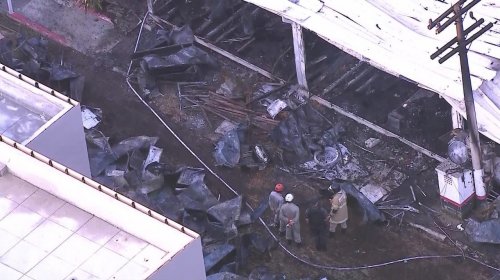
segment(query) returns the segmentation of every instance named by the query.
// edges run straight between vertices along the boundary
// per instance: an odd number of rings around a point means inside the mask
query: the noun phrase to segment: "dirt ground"
[[[447,232],[453,240],[458,240],[467,247],[466,254],[495,266],[499,264],[498,254],[500,246],[470,244],[462,233],[453,229],[461,221],[445,214],[434,215],[430,210],[418,214],[406,213],[401,223],[399,218],[390,219],[390,223],[381,225],[361,225],[361,212],[353,201],[349,201],[350,218],[348,233],[328,240],[328,252],[316,251],[302,213],[301,221],[304,246],[298,248],[292,245],[289,250],[297,257],[308,262],[324,266],[335,267],[339,269],[323,269],[302,262],[278,248],[269,255],[252,254],[247,266],[241,268],[240,274],[247,275],[257,266],[267,265],[275,272],[282,272],[290,279],[319,279],[324,276],[330,279],[493,279],[498,272],[465,258],[437,258],[400,262],[392,265],[386,262],[416,256],[441,256],[461,254],[463,249],[459,249],[449,240],[442,242],[436,241],[424,233],[409,226],[409,222],[423,224],[437,231],[434,220],[445,226]],[[137,35],[137,29],[125,37],[110,53],[94,57],[88,57],[69,49],[51,44],[51,54],[58,58],[64,51],[64,60],[78,73],[86,77],[85,91],[82,104],[103,109],[103,119],[98,128],[109,137],[111,143],[136,135],[159,136],[158,146],[164,149],[163,160],[175,164],[202,167],[199,161],[191,155],[149,110],[138,99],[127,86],[123,72],[126,71]],[[204,116],[197,112],[179,111],[175,88],[166,86],[163,95],[152,102],[153,108],[159,109],[161,117],[202,160],[230,185],[243,195],[252,206],[257,206],[260,200],[266,197],[276,182],[282,182],[297,194],[297,204],[302,207],[309,199],[317,194],[316,189],[328,185],[327,181],[307,177],[286,172],[273,163],[263,170],[215,167],[212,154],[215,136],[213,131],[220,118],[210,116],[213,127],[209,126]],[[349,127],[346,145],[355,156],[371,159],[371,164],[382,161],[410,176],[390,196],[410,198],[409,184],[418,184],[427,195],[418,195],[421,202],[433,209],[440,210],[437,180],[434,169],[438,162],[427,158],[423,159],[419,170],[412,170],[412,164],[417,156],[416,152],[394,140],[385,138],[368,129],[318,106],[319,110],[332,120],[343,120]],[[213,54],[223,65],[222,70],[248,82],[250,88],[264,79],[251,71]],[[216,197],[220,195],[222,200],[232,198],[233,194],[214,176],[207,174],[206,182]],[[377,137],[383,140],[375,155],[358,148],[369,137]],[[16,31],[23,29],[2,15],[0,23]],[[137,14],[143,14],[143,7],[138,7],[136,1],[123,1],[123,5],[134,9]],[[266,233],[261,225],[255,224],[246,230]],[[386,263],[377,267],[362,269],[357,268],[378,263]],[[367,111],[372,110],[374,119],[379,109],[371,107]],[[355,100],[345,100],[353,104]],[[270,218],[267,212],[264,219]]]

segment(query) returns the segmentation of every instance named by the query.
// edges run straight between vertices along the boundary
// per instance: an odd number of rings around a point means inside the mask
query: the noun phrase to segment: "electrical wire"
[[[295,259],[307,265],[317,268],[326,270],[347,271],[351,271],[365,269],[371,269],[401,263],[406,263],[412,261],[445,258],[466,258],[496,271],[500,272],[500,268],[494,267],[474,258],[460,254],[446,255],[427,255],[407,257],[375,264],[355,266],[347,266],[343,267],[339,266],[330,266],[318,264],[312,262],[304,259],[296,255],[283,245],[263,220],[262,218],[258,218],[260,222],[271,236],[286,253]],[[146,106],[173,136],[178,140],[180,144],[184,146],[187,150],[192,155],[216,178],[233,193],[238,196],[241,195],[226,182],[201,159],[173,130],[149,104],[141,96],[130,83],[129,77],[133,61],[131,61],[127,73],[126,81],[129,87],[141,102]],[[138,47],[144,23],[149,13],[147,11],[142,22],[134,50],[135,53]],[[246,205],[250,210],[254,210],[247,201]]]

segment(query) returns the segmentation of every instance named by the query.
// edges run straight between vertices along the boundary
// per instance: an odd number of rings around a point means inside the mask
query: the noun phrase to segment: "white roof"
[[[457,35],[453,24],[437,36],[434,30],[427,30],[429,19],[435,19],[457,1],[446,2],[431,0],[352,0],[348,1],[326,0],[300,0],[295,4],[287,0],[245,0],[283,17],[296,22],[346,52],[380,69],[396,76],[400,76],[413,81],[422,87],[437,92],[465,117],[465,112],[460,65],[457,54],[442,64],[429,58],[432,53]],[[485,24],[490,22],[494,23],[493,27],[470,45],[469,60],[479,131],[491,139],[500,144],[500,0],[483,0],[471,9],[475,18],[485,18]],[[464,21],[464,28],[470,26],[474,21],[468,14]]]
[[[22,144],[27,144],[49,126],[73,107],[77,102],[66,97],[5,66],[0,63],[0,135],[4,135]],[[53,93],[51,95],[46,93]]]
[[[166,218],[63,166],[51,161],[43,156],[5,137],[0,137],[0,174],[2,174],[2,165],[6,165],[8,172],[0,177],[0,279],[36,279],[144,279],[165,264],[190,243],[199,239],[199,235]]]

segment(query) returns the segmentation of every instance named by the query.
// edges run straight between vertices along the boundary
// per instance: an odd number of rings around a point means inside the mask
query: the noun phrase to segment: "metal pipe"
[[[471,82],[470,70],[469,68],[466,44],[464,33],[462,18],[459,16],[456,19],[456,24],[457,38],[462,76],[462,80],[467,119],[467,124],[469,132],[472,162],[476,195],[479,200],[484,200],[486,197],[486,193],[483,178],[483,174],[481,156],[480,141],[477,123],[473,93]],[[455,15],[461,15],[462,11],[459,5],[455,5],[454,8]]]

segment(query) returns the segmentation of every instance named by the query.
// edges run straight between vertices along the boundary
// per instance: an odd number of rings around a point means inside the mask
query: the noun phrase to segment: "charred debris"
[[[86,130],[86,137],[93,178],[134,200],[198,232],[202,237],[207,274],[213,274],[212,279],[222,279],[215,276],[225,277],[237,273],[239,268],[245,265],[251,254],[266,254],[278,245],[271,236],[265,236],[250,230],[251,226],[259,217],[262,213],[254,212],[247,207],[242,196],[238,196],[224,201],[212,193],[204,181],[205,173],[204,169],[185,166],[175,166],[167,163],[162,155],[163,150],[155,145],[159,138],[155,137],[140,136],[129,138],[110,145],[107,137],[95,128]]]
[[[207,20],[203,20],[206,12],[203,7],[197,16],[190,14],[191,20],[186,20],[186,14],[175,15],[174,9],[189,9],[181,5],[169,11],[169,2],[155,11],[156,15],[146,21],[139,38],[137,48],[132,56],[132,70],[130,78],[138,92],[154,106],[155,99],[169,98],[164,95],[177,95],[178,112],[196,111],[220,137],[214,142],[213,154],[216,165],[232,168],[246,168],[263,169],[271,163],[278,165],[283,171],[327,181],[335,178],[359,182],[358,190],[364,187],[364,192],[372,203],[386,197],[409,176],[382,161],[375,161],[368,167],[361,158],[363,150],[372,149],[382,141],[377,138],[369,138],[361,147],[345,136],[350,122],[339,117],[325,116],[318,107],[302,98],[300,87],[294,83],[292,75],[289,83],[252,80],[244,86],[236,75],[232,76],[222,73],[224,69],[212,52],[202,50],[198,43],[200,39],[194,34],[205,34],[216,43],[229,36],[252,30],[254,31],[238,42],[251,40],[253,44],[259,44],[260,38],[255,29],[247,28],[248,21],[236,22],[234,27],[222,32],[235,20],[236,16],[221,20],[214,11],[218,9],[244,14],[250,13],[253,25],[261,21],[255,20],[264,12],[237,1],[228,1],[224,7],[206,7],[210,12]],[[335,84],[329,89],[345,89],[360,81],[357,71],[370,72],[362,63],[353,66],[351,73],[335,79]],[[314,60],[316,66],[331,59],[335,60],[338,66],[352,63],[351,58],[344,56],[338,51],[323,47],[322,56]],[[260,30],[264,32],[279,32],[285,26],[270,19]],[[427,168],[420,155],[411,164],[415,172]],[[375,88],[371,85],[362,87],[370,92],[387,89],[387,82],[382,88]],[[362,75],[372,82],[376,79],[366,73]],[[179,27],[168,22],[188,23]],[[273,64],[277,67],[284,55]],[[353,145],[359,152],[354,153],[351,149]],[[372,172],[382,169],[381,175]],[[313,48],[322,44],[316,41]],[[239,53],[245,53],[239,46]],[[329,75],[321,75],[321,80]]]
[[[387,145],[383,137],[372,135],[368,137],[352,127],[352,122],[339,116],[328,115],[312,102],[302,98],[293,72],[293,53],[289,42],[281,37],[283,32],[289,32],[289,26],[262,10],[241,1],[180,1],[159,1],[155,17],[146,22],[132,57],[132,71],[129,77],[142,97],[152,105],[157,100],[168,96],[178,99],[178,112],[195,111],[219,137],[214,142],[212,154],[217,165],[229,168],[248,168],[256,170],[275,167],[299,177],[323,181],[325,186],[334,180],[341,182],[341,186],[363,210],[364,222],[402,223],[405,213],[437,215],[439,211],[422,203],[430,194],[415,183],[408,184],[409,178],[428,169],[429,165],[420,153],[407,154],[403,162],[382,158],[374,151]],[[92,177],[128,197],[198,232],[202,237],[208,279],[247,279],[237,275],[251,255],[267,254],[279,245],[271,236],[250,230],[266,209],[266,203],[252,212],[241,195],[225,201],[213,194],[205,182],[205,169],[171,165],[162,154],[162,148],[157,146],[158,137],[137,136],[110,144],[108,137],[97,129],[103,113],[97,108],[83,107],[83,113]],[[390,102],[399,104],[391,110],[376,115],[393,131],[406,133],[417,126],[432,98],[432,94],[419,92],[412,86],[351,57],[320,40],[309,38],[307,72],[310,89],[331,100],[337,101],[350,111],[362,114],[365,99],[381,92],[408,86],[411,93],[401,92]],[[21,37],[0,40],[0,62],[24,74],[47,84],[80,101],[85,80],[68,66],[47,56],[47,41]],[[274,34],[278,46],[265,55],[275,58],[262,65],[276,80],[251,79],[251,85],[244,84],[234,75],[220,75],[224,66],[214,53],[197,43],[200,36],[255,64],[259,63],[256,53],[269,51],[261,41],[270,41]],[[498,202],[483,222],[471,221],[465,226],[465,232],[476,242],[499,243]],[[251,272],[248,279],[283,279],[283,275],[271,271],[266,267],[259,267]],[[358,94],[361,105],[347,103],[344,92]],[[396,196],[392,193],[404,185],[407,196]],[[449,118],[448,112],[437,116],[444,120]],[[435,230],[417,225],[421,229],[429,233]],[[325,189],[317,189],[319,195],[324,194]],[[497,194],[490,199],[498,201]]]
[[[208,30],[209,22],[193,31],[190,24],[175,26],[165,20],[156,18],[146,22],[139,38],[137,48],[132,55],[132,65],[129,79],[141,97],[154,107],[156,101],[161,99],[176,100],[179,106],[174,110],[179,114],[193,110],[217,136],[212,152],[216,165],[232,168],[255,169],[276,168],[305,178],[321,180],[326,187],[333,180],[342,180],[341,187],[357,202],[364,214],[364,222],[386,222],[386,213],[391,221],[412,207],[404,200],[382,202],[408,178],[407,174],[379,159],[369,150],[383,143],[381,139],[371,137],[359,146],[347,132],[353,133],[346,118],[327,116],[318,106],[302,98],[300,88],[290,77],[290,82],[251,80],[250,84],[243,85],[236,75],[222,74],[224,67],[216,54],[198,45],[195,32],[202,29],[214,36],[222,27]],[[187,166],[172,166],[161,160],[161,149],[154,146],[157,138],[143,137],[128,139],[110,146],[105,136],[92,129],[87,133],[90,149],[92,176],[103,183],[200,233],[203,239],[205,263],[208,279],[238,279],[236,275],[252,254],[267,254],[279,244],[271,235],[248,231],[267,208],[267,203],[263,203],[254,211],[249,210],[242,196],[222,201],[210,192],[210,187],[204,183],[204,170]],[[250,273],[250,279],[283,279],[265,267],[261,267]],[[416,173],[427,168],[421,155],[409,164]],[[342,85],[346,88],[354,85],[353,77],[345,77],[330,89]],[[373,160],[369,166],[365,165],[366,149]],[[316,64],[326,61],[328,56],[316,60]],[[318,195],[326,194],[324,189],[317,189]],[[374,91],[372,87],[364,86],[363,90]],[[320,80],[326,79],[327,75],[321,75]]]
[[[72,70],[72,67],[64,62],[64,56],[57,58],[50,56],[48,50],[48,41],[41,37],[31,37],[21,34],[11,36],[0,39],[0,62],[10,68],[37,81],[57,90],[67,96],[81,103],[85,82],[85,77]]]

